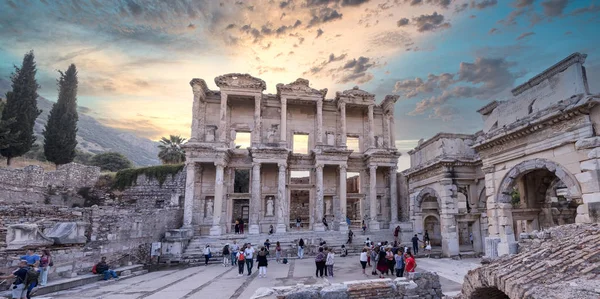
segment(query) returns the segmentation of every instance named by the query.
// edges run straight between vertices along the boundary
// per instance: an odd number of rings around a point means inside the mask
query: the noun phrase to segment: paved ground
[[[370,275],[362,275],[357,255],[344,258],[336,257],[336,264],[334,268],[334,277],[316,278],[314,260],[310,258],[299,260],[292,260],[286,265],[280,264],[270,261],[266,278],[257,277],[257,270],[253,270],[252,276],[238,277],[237,267],[224,267],[220,265],[213,265],[160,271],[118,281],[101,282],[66,291],[41,296],[36,298],[58,299],[93,298],[127,299],[190,298],[228,299],[249,298],[258,288],[275,286],[294,285],[299,283],[308,284],[323,284],[353,280],[370,279],[374,277]],[[460,289],[463,278],[467,271],[478,266],[479,259],[468,259],[457,261],[449,259],[437,259],[419,258],[417,262],[417,269],[438,272],[444,293],[449,295],[457,293]]]

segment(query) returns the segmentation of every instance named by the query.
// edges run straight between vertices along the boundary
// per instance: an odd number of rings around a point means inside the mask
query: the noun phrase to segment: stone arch
[[[479,194],[477,206],[480,210],[485,211],[487,206],[487,200],[486,191],[484,187],[480,192]]]
[[[537,158],[530,160],[524,161],[516,165],[506,174],[502,180],[497,194],[495,198],[497,203],[511,203],[511,187],[515,185],[517,179],[526,174],[533,171],[545,169],[552,173],[565,184],[569,191],[570,196],[573,198],[581,198],[581,189],[577,181],[573,175],[561,165],[552,161],[545,159]]]
[[[438,205],[440,209],[442,208],[441,199],[437,192],[432,188],[430,187],[424,187],[418,194],[415,200],[415,203],[416,207],[420,209],[422,203],[427,196],[428,195],[432,197],[435,197],[438,203]]]

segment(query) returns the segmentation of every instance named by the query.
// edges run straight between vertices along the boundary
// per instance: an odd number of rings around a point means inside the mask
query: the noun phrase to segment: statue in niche
[[[271,127],[267,133],[267,139],[269,143],[274,143],[277,135],[279,125],[275,124],[271,126]]]
[[[217,130],[216,126],[207,126],[206,130],[206,134],[205,138],[206,142],[214,142],[215,140],[216,128]]]
[[[376,136],[376,147],[379,148],[383,147],[383,138],[380,136]]]
[[[231,129],[230,132],[230,141],[231,145],[229,146],[234,147],[235,147],[236,133],[237,133],[235,129]]]
[[[325,202],[325,208],[326,206],[325,210],[327,215],[331,215],[332,214],[332,210],[331,199],[327,199]]]
[[[206,217],[212,217],[213,215],[213,203],[210,199],[208,202],[207,200],[206,207]]]
[[[327,145],[332,146],[336,145],[335,144],[335,134],[332,132],[327,132],[326,135]]]
[[[381,205],[381,198],[378,198],[377,203],[377,212],[378,214],[382,214]]]
[[[268,197],[268,198],[266,206],[266,216],[274,216],[274,202],[272,197]]]

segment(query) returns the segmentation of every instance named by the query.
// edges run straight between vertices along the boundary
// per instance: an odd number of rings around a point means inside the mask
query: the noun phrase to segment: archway
[[[442,243],[441,236],[441,229],[440,222],[438,216],[430,215],[424,217],[423,224],[423,225],[426,232],[428,232],[430,240],[432,246],[441,246],[441,241]]]
[[[495,287],[487,287],[483,288],[479,288],[474,291],[468,298],[471,299],[510,299],[510,297],[506,295],[506,294]]]

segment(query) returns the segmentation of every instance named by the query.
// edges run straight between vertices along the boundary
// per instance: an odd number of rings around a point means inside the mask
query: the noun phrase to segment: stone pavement
[[[263,287],[283,286],[299,284],[318,284],[375,278],[371,275],[363,275],[358,260],[358,256],[336,257],[336,263],[334,267],[334,277],[316,278],[314,260],[310,258],[299,260],[291,260],[287,265],[277,264],[274,260],[269,262],[267,278],[261,278],[257,276],[258,271],[255,267],[251,276],[238,277],[237,267],[225,267],[213,264],[208,266],[202,266],[153,272],[128,279],[117,281],[100,282],[65,291],[45,295],[36,298],[56,299],[95,298],[128,299],[193,298],[227,299],[250,298],[258,288]],[[442,288],[445,294],[455,294],[460,291],[462,280],[467,271],[478,266],[479,259],[460,260],[419,258],[417,262],[417,270],[435,271],[439,274]]]

